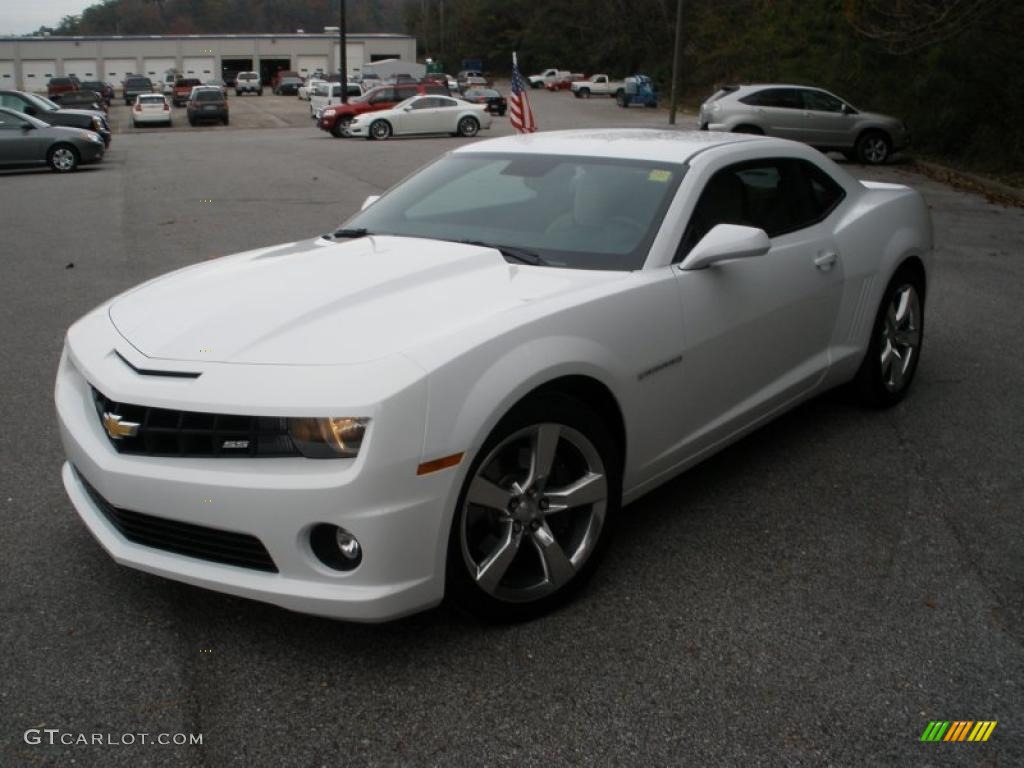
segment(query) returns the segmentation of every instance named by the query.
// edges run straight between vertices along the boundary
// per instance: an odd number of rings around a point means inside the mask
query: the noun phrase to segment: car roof
[[[454,152],[460,154],[479,152],[504,152],[594,157],[684,163],[699,152],[712,147],[750,141],[758,141],[784,148],[789,146],[790,142],[748,134],[701,131],[678,131],[659,129],[588,129],[543,132],[516,135],[481,141],[458,148]]]

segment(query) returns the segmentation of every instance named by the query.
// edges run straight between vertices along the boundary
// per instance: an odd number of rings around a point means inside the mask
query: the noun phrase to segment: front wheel
[[[375,140],[387,140],[392,134],[392,130],[390,124],[383,120],[377,120],[371,124],[369,131],[370,137]]]
[[[66,144],[59,144],[50,150],[48,158],[48,163],[53,170],[59,173],[66,173],[74,171],[78,167],[79,161],[79,155],[77,151],[73,146]]]
[[[460,120],[458,124],[458,135],[465,137],[470,137],[475,136],[478,132],[480,127],[478,121],[471,117],[465,117]]]
[[[616,96],[616,103],[621,107],[626,108],[628,105],[625,94],[619,92]]]
[[[878,131],[868,131],[859,138],[856,145],[857,157],[862,163],[876,165],[885,163],[891,153],[891,143],[886,135]]]
[[[921,278],[909,270],[903,269],[898,272],[889,283],[876,316],[867,351],[854,382],[855,387],[864,403],[876,407],[889,407],[901,401],[911,386],[919,360],[924,330],[924,288]]]
[[[621,499],[618,450],[600,416],[584,403],[560,393],[546,393],[516,406],[493,430],[470,467],[459,498],[450,535],[447,562],[447,596],[459,606],[480,618],[502,621],[526,619],[552,610],[577,592],[597,566]]]
[[[581,98],[589,99],[591,95],[590,89],[582,88],[584,89],[579,89],[578,94]]]

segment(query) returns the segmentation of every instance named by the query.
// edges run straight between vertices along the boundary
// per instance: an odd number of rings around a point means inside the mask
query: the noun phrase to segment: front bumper
[[[60,432],[67,460],[61,473],[70,501],[93,536],[117,563],[189,584],[273,604],[294,611],[356,621],[384,621],[434,606],[443,598],[447,532],[461,476],[460,467],[425,476],[415,475],[423,436],[426,386],[414,385],[380,409],[357,460],[315,460],[296,458],[168,458],[117,453],[104,432],[93,405],[90,387],[110,388],[123,398],[125,386],[137,389],[136,401],[144,401],[146,390],[156,385],[122,365],[123,371],[105,358],[90,367],[89,379],[66,349],[58,372],[55,395]],[[110,505],[159,518],[252,536],[265,546],[279,572],[273,573],[215,562],[134,543],[123,536],[88,493],[80,478],[84,478]],[[333,570],[314,556],[308,535],[313,527],[321,523],[341,525],[357,537],[363,549],[362,563],[351,572]],[[188,388],[192,381],[174,380],[164,386]],[[301,403],[302,392],[290,393]]]

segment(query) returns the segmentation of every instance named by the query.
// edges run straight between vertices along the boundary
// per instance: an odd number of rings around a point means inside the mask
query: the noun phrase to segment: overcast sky
[[[89,0],[0,0],[0,34],[24,34],[35,31],[42,25],[55,26],[63,16],[80,14],[84,9],[94,3]]]

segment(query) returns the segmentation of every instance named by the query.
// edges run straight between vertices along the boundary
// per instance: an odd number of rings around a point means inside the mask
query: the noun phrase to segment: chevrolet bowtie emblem
[[[140,425],[139,423],[122,421],[122,416],[106,412],[102,416],[102,423],[109,437],[114,440],[118,440],[127,437],[133,437],[137,435]]]

